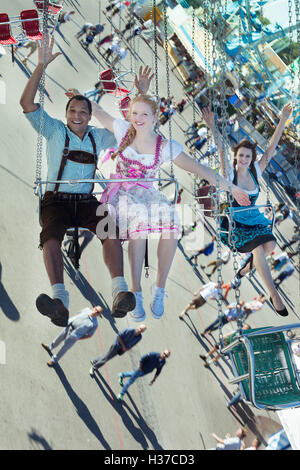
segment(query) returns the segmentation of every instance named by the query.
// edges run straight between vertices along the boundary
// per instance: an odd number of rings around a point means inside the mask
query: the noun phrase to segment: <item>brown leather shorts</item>
[[[201,293],[199,296],[194,298],[191,303],[191,305],[195,307],[196,309],[200,307],[206,303],[206,301],[201,295]]]
[[[79,195],[64,193],[54,193],[47,190],[41,202],[41,222],[42,230],[40,234],[40,247],[43,247],[44,243],[50,239],[57,239],[61,244],[68,228],[73,227],[81,227],[89,230],[99,237],[103,244],[106,238],[118,238],[118,230],[113,220],[109,217],[104,205],[99,202],[96,197],[88,194]],[[104,218],[107,223],[99,229],[98,225]],[[99,206],[102,206],[101,215],[96,215]]]

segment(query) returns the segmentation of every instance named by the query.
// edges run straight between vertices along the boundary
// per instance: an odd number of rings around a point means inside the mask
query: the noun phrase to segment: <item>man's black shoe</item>
[[[64,327],[68,325],[69,312],[64,305],[60,299],[53,299],[49,297],[49,296],[45,294],[40,294],[36,300],[36,306],[38,310],[41,314],[49,317],[52,323],[58,326]]]
[[[113,302],[112,310],[111,313],[113,317],[120,318],[125,317],[128,312],[134,310],[136,305],[136,301],[135,297],[133,293],[128,291],[129,292],[119,292]]]

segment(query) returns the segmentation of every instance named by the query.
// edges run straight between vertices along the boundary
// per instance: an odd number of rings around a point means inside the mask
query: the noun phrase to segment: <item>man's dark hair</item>
[[[92,114],[92,106],[91,102],[88,98],[83,95],[75,95],[69,100],[66,106],[66,113],[70,105],[73,100],[82,101],[86,101],[88,107],[89,113],[90,114]]]

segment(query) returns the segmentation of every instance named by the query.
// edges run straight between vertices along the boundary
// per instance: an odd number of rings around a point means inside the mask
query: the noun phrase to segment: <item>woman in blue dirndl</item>
[[[255,206],[259,193],[259,180],[274,154],[277,145],[282,135],[286,123],[292,112],[292,107],[290,102],[283,107],[279,122],[265,152],[259,161],[256,160],[256,144],[245,139],[236,145],[233,150],[234,154],[233,167],[224,154],[221,142],[221,136],[215,128],[214,115],[208,108],[203,110],[203,116],[207,125],[211,129],[219,150],[220,158],[220,168],[221,174],[246,191],[251,202],[251,207],[240,206],[235,200],[229,209],[229,216],[221,217],[220,237],[222,242],[233,250],[234,246],[241,253],[251,253],[245,266],[239,270],[235,278],[239,280],[254,266],[266,285],[270,295],[270,300],[276,312],[282,316],[287,316],[288,312],[276,290],[266,258],[275,248],[276,240],[272,232],[271,222]],[[232,223],[228,223],[230,218]]]

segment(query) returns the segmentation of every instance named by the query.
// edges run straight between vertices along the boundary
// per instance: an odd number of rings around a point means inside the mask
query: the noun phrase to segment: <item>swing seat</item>
[[[63,6],[59,4],[57,4],[53,2],[49,2],[48,7],[48,14],[55,15],[57,15],[62,10]],[[43,12],[44,10],[44,0],[34,0],[36,7],[40,12]]]
[[[213,217],[213,211],[214,213],[216,207],[215,202],[211,194],[216,192],[216,190],[215,186],[207,185],[200,187],[197,189],[196,196],[199,204],[203,205],[205,216],[209,217]]]
[[[112,69],[107,69],[100,73],[100,80],[102,84],[105,91],[106,92],[112,92],[116,90],[117,88],[117,86],[115,82],[115,77],[114,73]]]
[[[129,96],[125,96],[125,97],[121,99],[120,104],[120,108],[125,119],[127,116],[127,114],[130,106],[130,102],[131,100]]]
[[[117,97],[125,97],[123,98],[127,97],[127,96],[130,92],[130,90],[124,88],[118,87],[117,87],[115,95]]]
[[[245,401],[259,409],[272,410],[279,410],[296,407],[300,407],[300,389],[299,374],[293,357],[290,340],[286,339],[283,331],[289,331],[300,327],[300,323],[278,327],[269,327],[253,329],[243,332],[242,336],[237,336],[230,345],[222,349],[222,353],[229,353],[233,368],[235,378],[229,382],[234,383],[238,383],[242,396]]]
[[[27,37],[32,40],[38,40],[42,39],[42,34],[39,29],[39,19],[37,10],[33,9],[29,10],[25,10],[21,11],[20,16],[23,30]]]
[[[0,44],[6,46],[13,44],[17,44],[17,43],[16,39],[11,36],[10,22],[9,19],[8,15],[5,13],[0,13]]]

